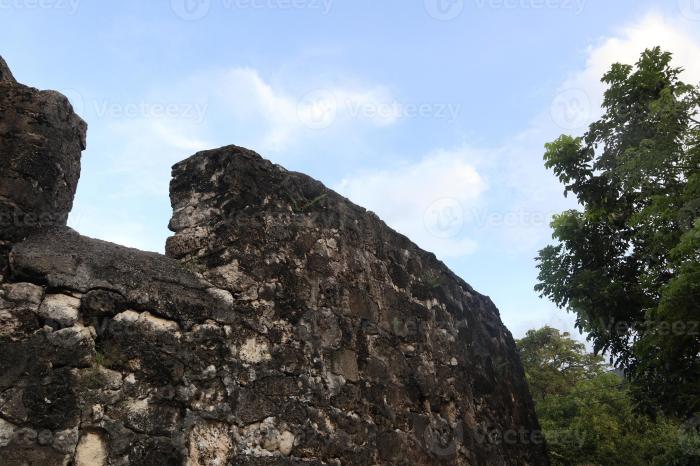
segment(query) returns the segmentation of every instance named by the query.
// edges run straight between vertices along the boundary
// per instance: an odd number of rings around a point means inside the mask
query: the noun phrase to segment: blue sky
[[[161,0],[146,1],[48,0],[0,0],[0,51],[19,80],[37,87],[62,90],[89,124],[88,149],[84,152],[82,176],[70,224],[84,234],[148,250],[163,251],[170,214],[168,187],[171,165],[197,151],[232,143],[249,147],[287,168],[308,173],[376,213],[423,247],[434,252],[478,290],[491,296],[501,310],[503,320],[517,338],[530,328],[548,324],[571,331],[573,319],[534,294],[536,252],[550,240],[549,219],[553,213],[572,206],[551,174],[542,167],[543,145],[563,132],[579,134],[598,113],[602,90],[598,79],[613,61],[632,62],[644,48],[658,44],[676,53],[677,63],[686,67],[686,81],[700,82],[700,3],[695,0],[666,1],[604,0]]]

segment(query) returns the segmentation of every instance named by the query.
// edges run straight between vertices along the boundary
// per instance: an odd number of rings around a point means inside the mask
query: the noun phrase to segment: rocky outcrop
[[[0,83],[5,84],[3,83],[15,84],[16,81],[7,64],[4,59],[0,55]]]
[[[289,172],[246,149],[231,146],[196,154],[174,167],[170,194],[174,210],[166,256],[144,252],[81,236],[59,221],[31,226],[12,224],[3,230],[5,249],[0,251],[5,268],[0,278],[0,457],[3,465],[287,465],[453,464],[464,465],[546,465],[544,447],[513,340],[502,324],[495,306],[425,251],[386,226],[380,219],[303,174]],[[0,60],[1,106],[15,101],[19,107],[0,115],[2,162],[12,169],[0,175],[3,208],[30,213],[70,210],[85,129],[67,105],[41,107],[25,114],[23,107],[40,92],[22,87],[26,99],[18,99],[12,77]],[[44,177],[55,168],[63,177]]]
[[[272,409],[264,414],[293,433],[296,439],[294,453],[301,457],[354,459],[361,464],[436,464],[541,464],[541,449],[518,442],[491,443],[485,439],[519,428],[534,432],[537,426],[512,338],[501,323],[495,305],[456,276],[437,259],[385,225],[380,219],[308,177],[282,168],[241,147],[231,146],[199,153],[174,166],[170,193],[174,211],[170,226],[176,233],[167,243],[167,254],[197,269],[215,285],[232,293],[237,311],[246,320],[246,336],[267,356],[254,361],[256,380],[239,386],[247,402],[273,408],[279,401],[258,389],[258,380],[282,382],[291,375],[298,385],[282,399],[284,408]]]
[[[18,240],[36,228],[66,224],[68,215],[71,209],[80,173],[80,156],[85,144],[87,124],[75,114],[69,101],[62,95],[54,91],[42,91],[17,83],[5,62],[0,57],[0,167],[0,241]]]
[[[52,228],[45,232],[35,234],[13,248],[10,255],[10,263],[14,278],[41,283],[53,289],[67,289],[80,293],[88,293],[82,310],[97,316],[107,317],[125,309],[155,310],[159,315],[176,321],[188,329],[195,323],[211,319],[224,323],[233,323],[231,308],[232,298],[228,292],[216,289],[188,270],[180,263],[155,253],[148,253],[81,236],[68,228]]]

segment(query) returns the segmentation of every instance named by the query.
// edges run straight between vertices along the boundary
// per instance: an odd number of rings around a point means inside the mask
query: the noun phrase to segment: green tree
[[[623,378],[603,366],[601,357],[586,352],[584,345],[550,327],[531,331],[517,343],[528,381],[532,390],[541,427],[548,444],[552,465],[615,465],[690,466],[700,461],[700,440],[693,432],[668,419],[659,417],[655,420],[634,411],[631,395]],[[536,387],[555,387],[542,396],[542,390]]]
[[[539,402],[552,395],[560,395],[569,391],[573,385],[580,380],[598,375],[605,371],[602,357],[592,354],[587,354],[583,344],[572,339],[568,333],[561,333],[557,329],[546,326],[540,329],[528,331],[526,337],[518,341],[521,356],[523,364],[526,369],[526,376],[534,401]]]
[[[552,222],[553,238],[558,242],[541,250],[538,257],[539,279],[536,291],[577,316],[576,326],[588,334],[596,353],[606,353],[630,380],[639,407],[683,417],[697,415],[700,410],[700,153],[700,127],[697,116],[700,105],[700,89],[679,80],[681,69],[671,66],[671,54],[656,48],[644,51],[635,66],[616,63],[602,79],[607,86],[603,103],[603,115],[581,138],[564,135],[546,145],[545,163],[565,186],[565,195],[573,194],[582,208],[557,214]]]

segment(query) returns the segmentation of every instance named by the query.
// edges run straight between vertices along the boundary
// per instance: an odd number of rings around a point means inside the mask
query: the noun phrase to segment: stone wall
[[[502,324],[495,306],[426,252],[386,226],[381,220],[306,176],[285,170],[236,145],[199,153],[174,166],[171,196],[174,210],[166,257],[82,236],[65,225],[79,174],[80,151],[85,145],[85,126],[62,95],[18,85],[0,58],[0,207],[3,213],[16,213],[0,232],[0,464],[5,465],[371,465],[547,465],[532,403],[511,335]],[[28,215],[54,213],[46,222],[27,224]]]
[[[472,289],[437,259],[385,225],[380,219],[305,175],[288,171],[243,148],[230,146],[197,154],[174,167],[170,193],[174,211],[170,226],[176,234],[167,242],[167,254],[194,268],[215,285],[230,292],[245,323],[239,341],[252,341],[264,357],[254,361],[255,380],[238,385],[245,401],[272,407],[278,400],[265,396],[259,381],[280,383],[291,375],[298,385],[281,400],[284,406],[265,414],[296,434],[295,454],[311,458],[356,460],[363,464],[543,464],[542,447],[500,440],[496,438],[516,429],[536,434],[537,424],[513,340],[491,300]]]

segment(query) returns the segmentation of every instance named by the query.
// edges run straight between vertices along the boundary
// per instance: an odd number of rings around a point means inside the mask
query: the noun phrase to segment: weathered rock
[[[0,55],[0,83],[8,83],[12,84],[17,83],[7,64],[4,59]]]
[[[502,324],[493,302],[475,291],[430,254],[386,226],[381,220],[305,175],[288,171],[243,148],[230,146],[197,154],[174,167],[170,193],[174,211],[170,226],[176,234],[167,241],[167,254],[196,268],[217,287],[231,291],[237,309],[252,332],[238,352],[238,360],[255,369],[255,380],[233,382],[239,394],[232,413],[246,424],[273,418],[275,430],[282,424],[294,439],[290,454],[300,459],[330,463],[337,458],[344,464],[545,464],[544,446],[498,440],[520,431],[536,435],[538,426],[513,339]],[[237,461],[253,461],[262,454],[254,449],[238,455]]]
[[[95,307],[95,293],[108,294],[112,303],[101,303],[105,307],[129,307],[153,312],[178,321],[187,326],[209,319],[231,324],[236,321],[231,302],[225,299],[225,291],[214,289],[210,284],[187,269],[183,264],[159,254],[144,252],[107,242],[81,236],[69,228],[54,227],[33,235],[15,246],[10,253],[10,261],[13,277],[24,278],[47,285],[52,288],[87,293],[87,306]]]
[[[3,169],[0,173],[0,240],[17,240],[38,227],[49,225],[65,225],[71,208],[80,173],[80,155],[86,144],[86,123],[74,113],[71,104],[64,96],[54,91],[42,91],[17,83],[5,63],[0,56],[0,165]]]
[[[77,446],[75,454],[75,466],[102,466],[106,464],[107,454],[107,448],[106,443],[101,434],[91,432],[86,432],[81,438]]]
[[[174,209],[167,257],[84,237],[58,222],[29,228],[15,222],[0,231],[0,442],[0,463],[12,465],[368,465],[372,464],[543,465],[547,462],[532,404],[512,338],[501,322],[495,306],[426,252],[386,226],[378,218],[304,175],[287,171],[242,148],[231,146],[197,154],[174,167],[171,194]],[[0,59],[0,162],[10,168],[0,174],[0,209],[26,212],[68,212],[77,180],[84,127],[61,98],[18,85]]]
[[[80,305],[80,299],[71,296],[60,294],[47,295],[39,308],[38,313],[42,318],[49,322],[54,322],[61,327],[72,327],[78,320],[79,316],[78,309]]]
[[[28,303],[37,305],[41,304],[44,293],[44,291],[42,287],[29,283],[15,283],[11,284],[7,284],[2,287],[2,291],[5,298],[10,301],[21,303]]]

